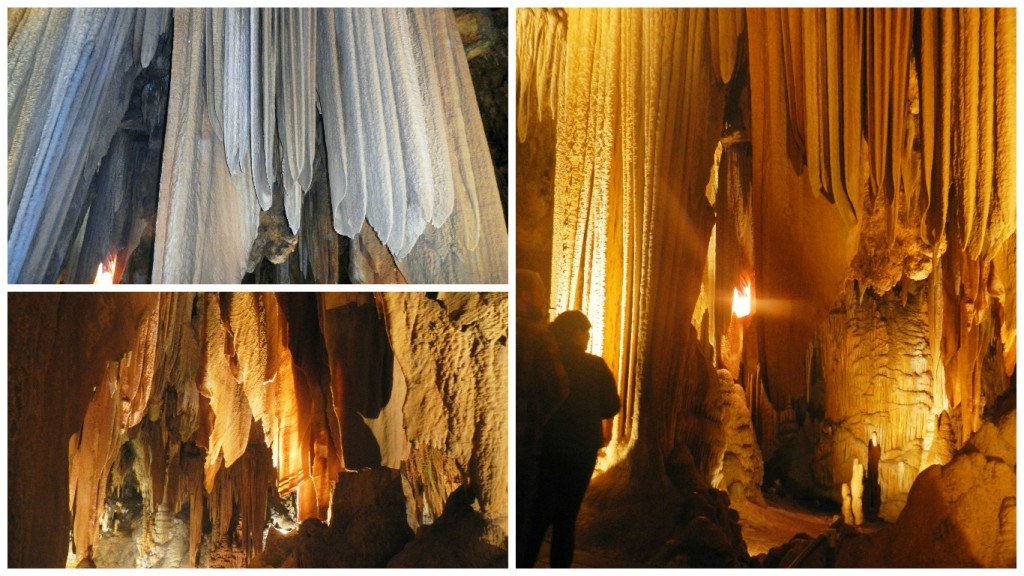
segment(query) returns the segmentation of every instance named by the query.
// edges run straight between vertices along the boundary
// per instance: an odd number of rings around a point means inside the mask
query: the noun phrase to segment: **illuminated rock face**
[[[994,567],[1012,567],[1016,565],[1016,409],[998,417],[997,422],[986,422],[972,440],[945,465],[931,467],[921,474],[911,490],[906,506],[894,524],[874,534],[844,542],[839,549],[837,566]]]
[[[840,484],[850,480],[852,462],[856,459],[866,465],[869,460],[869,440],[876,435],[880,449],[878,480],[881,490],[881,517],[891,521],[897,517],[917,474],[933,462],[945,462],[952,454],[935,452],[943,443],[936,441],[941,415],[952,409],[946,391],[945,373],[938,354],[938,342],[941,338],[941,296],[927,283],[905,282],[906,302],[892,292],[881,298],[870,292],[859,299],[850,288],[815,336],[814,353],[820,355],[821,381],[810,385],[823,387],[820,397],[824,398],[822,433],[817,439],[813,469],[815,480],[838,500]]]
[[[20,467],[11,479],[11,494],[40,504],[30,512],[12,501],[12,566],[59,566],[68,550],[67,538],[50,539],[33,517],[52,501],[53,513],[73,536],[68,565],[132,562],[131,566],[246,566],[263,551],[267,508],[280,509],[283,498],[291,512],[271,514],[278,526],[324,531],[323,547],[340,548],[379,538],[388,543],[352,555],[338,556],[320,549],[284,553],[297,565],[383,566],[413,538],[412,530],[442,514],[451,493],[462,486],[481,509],[465,519],[481,529],[462,533],[489,547],[488,565],[507,550],[507,425],[507,296],[444,295],[447,308],[419,293],[375,304],[371,294],[177,294],[24,296],[11,299],[11,325],[25,335],[12,339],[9,395],[12,431],[11,460]],[[361,529],[359,507],[371,508],[378,502],[383,525]],[[41,419],[57,407],[60,425],[44,426]],[[277,566],[286,560],[266,556],[259,563]],[[421,323],[435,328],[405,330]],[[126,547],[137,552],[125,559]]]
[[[11,93],[10,212],[12,282],[85,281],[84,274],[113,254],[122,268],[141,241],[153,242],[152,280],[159,283],[237,282],[261,260],[268,239],[260,238],[262,214],[271,214],[283,236],[315,235],[320,254],[301,251],[302,277],[310,278],[309,263],[321,282],[338,282],[339,237],[356,238],[367,221],[404,277],[413,282],[502,283],[507,272],[507,234],[499,191],[466,55],[454,13],[445,9],[260,9],[30,10],[18,13],[9,30]],[[159,199],[136,192],[141,164],[159,176]],[[162,163],[134,142],[147,130],[155,134],[148,146],[162,156]],[[267,259],[280,264],[281,250],[269,249]],[[325,254],[333,257],[334,268],[324,268]]]

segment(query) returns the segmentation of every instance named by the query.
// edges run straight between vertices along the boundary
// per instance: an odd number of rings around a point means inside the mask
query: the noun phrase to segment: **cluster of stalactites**
[[[566,40],[566,14],[564,9],[554,8],[518,8],[516,16],[516,29],[517,115],[517,134],[520,142],[525,140],[530,123],[540,121],[546,110],[551,117],[556,117],[559,94],[564,90],[567,49]]]
[[[382,321],[373,312],[359,335],[368,342],[339,358],[338,339],[353,327],[333,316],[336,325],[326,332],[317,328],[328,303],[305,295],[235,294],[162,294],[141,314],[132,348],[117,361],[107,363],[104,377],[90,401],[82,431],[73,435],[69,447],[69,506],[74,516],[73,543],[78,560],[95,551],[109,476],[116,486],[123,474],[109,472],[117,465],[122,445],[130,441],[136,456],[135,471],[149,514],[162,507],[175,513],[190,503],[190,563],[197,561],[205,506],[215,527],[214,539],[227,538],[235,508],[240,515],[243,557],[248,558],[261,549],[268,488],[275,485],[282,496],[297,492],[297,520],[314,517],[327,521],[336,477],[345,469],[339,415],[346,409],[343,398],[383,384],[379,380],[391,373],[364,369],[359,358],[369,358],[368,367],[380,365],[380,357],[390,355]],[[357,383],[346,380],[355,373],[365,376]],[[397,403],[397,425],[401,426],[401,403]]]
[[[222,141],[231,174],[246,170],[245,156],[250,156],[253,182],[261,209],[270,209],[275,181],[280,181],[287,218],[293,233],[299,229],[303,196],[311,185],[316,144],[317,108],[322,113],[335,231],[350,238],[360,231],[364,216],[397,258],[407,255],[428,223],[438,228],[451,215],[455,201],[465,202],[469,219],[476,219],[474,172],[470,158],[470,133],[475,127],[467,103],[476,103],[463,78],[468,71],[451,10],[413,9],[207,9],[202,16],[203,29],[206,108],[214,133]],[[479,229],[471,225],[467,245],[475,246]],[[279,172],[274,156],[280,142]]]

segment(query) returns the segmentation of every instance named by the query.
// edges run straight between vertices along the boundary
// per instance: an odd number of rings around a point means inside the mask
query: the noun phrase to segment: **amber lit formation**
[[[440,294],[435,301],[423,294],[134,294],[27,294],[11,299],[12,324],[20,335],[12,339],[9,397],[12,403],[10,515],[11,566],[58,566],[111,561],[119,535],[114,504],[125,485],[140,493],[141,511],[129,543],[136,567],[151,567],[167,555],[182,566],[278,566],[284,559],[281,546],[293,546],[292,566],[417,565],[424,551],[438,548],[426,530],[410,551],[402,552],[415,530],[442,515],[454,490],[470,495],[465,518],[482,532],[459,542],[467,557],[451,556],[449,566],[482,561],[477,545],[500,556],[507,528],[507,294]],[[271,500],[294,502],[289,522],[296,528],[306,520],[301,539],[266,529]],[[354,520],[377,524],[354,531],[379,543],[369,546],[346,541],[345,531]],[[303,557],[298,543],[320,538],[319,557]],[[367,506],[367,519],[350,518],[356,506]],[[277,538],[274,554],[260,555]]]
[[[819,496],[839,502],[857,460],[880,482],[880,517],[896,521],[919,474],[934,464],[948,464],[984,425],[983,415],[1006,393],[1016,368],[1016,18],[1015,9],[525,9],[517,12],[518,131],[520,156],[535,164],[549,122],[557,127],[552,182],[520,183],[520,190],[552,194],[551,312],[580,308],[593,322],[591,349],[603,356],[616,373],[623,405],[600,468],[673,471],[685,450],[710,484],[724,488],[744,474],[743,487],[761,476],[722,468],[731,447],[715,426],[725,422],[730,388],[717,382],[739,382],[764,458],[779,450],[781,431],[811,417],[816,428],[808,471]],[[517,234],[527,238],[539,228],[527,220]],[[882,455],[869,465],[869,437]]]

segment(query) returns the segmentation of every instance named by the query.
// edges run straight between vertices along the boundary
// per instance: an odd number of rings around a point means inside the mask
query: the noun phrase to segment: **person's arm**
[[[541,392],[542,398],[542,423],[546,423],[569,394],[569,385],[568,376],[561,362],[557,345],[551,334],[544,333],[539,357],[537,359],[539,372],[542,376],[541,381],[542,388]]]
[[[600,411],[600,415],[602,419],[606,419],[611,418],[619,412],[621,404],[615,381],[614,376],[603,359],[595,356],[596,362],[594,363],[600,366],[596,371],[599,375],[597,379],[598,406]]]

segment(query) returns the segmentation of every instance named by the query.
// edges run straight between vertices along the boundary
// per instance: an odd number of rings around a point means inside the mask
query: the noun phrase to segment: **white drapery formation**
[[[29,10],[18,17],[16,30],[9,29],[8,56],[8,282],[53,282],[62,264],[53,255],[66,253],[78,228],[91,177],[108,147],[127,107],[132,82],[138,69],[138,57],[144,52],[150,56],[159,32],[149,16],[136,17],[136,11],[86,9],[78,10]]]
[[[438,280],[437,271],[448,281],[497,281],[506,271],[495,264],[506,254],[504,224],[494,218],[497,190],[465,58],[452,12],[445,10],[353,9],[323,10],[230,9],[195,11],[179,20],[188,26],[176,31],[176,39],[204,34],[207,103],[214,102],[206,116],[223,141],[227,163],[234,175],[252,173],[247,190],[236,189],[246,207],[257,197],[263,210],[270,207],[274,183],[280,181],[288,223],[294,233],[299,230],[303,196],[311,185],[316,141],[316,110],[322,115],[335,231],[350,238],[359,232],[365,217],[411,281]],[[154,281],[176,281],[219,272],[202,261],[180,259],[180,244],[189,240],[159,234]],[[160,216],[193,218],[199,203],[189,195],[210,193],[190,186],[165,170],[161,190]],[[183,130],[167,141],[170,151],[186,153],[199,130]],[[239,221],[237,234],[255,234],[254,222]],[[191,49],[186,42],[175,42],[175,52]],[[441,270],[429,270],[425,263],[439,260]],[[488,241],[480,244],[481,230],[487,231]],[[277,161],[275,135],[281,144]],[[173,68],[180,78],[189,72]],[[445,260],[442,250],[455,253]]]
[[[452,11],[439,9],[179,9],[174,12],[174,47],[152,280],[156,282],[237,282],[246,271],[247,254],[257,232],[260,210],[270,210],[277,185],[292,233],[299,232],[304,195],[313,181],[319,111],[323,124],[334,231],[352,238],[361,231],[365,219],[394,256],[405,277],[412,282],[503,282],[507,273],[507,237],[497,187],[466,58]],[[9,39],[9,218],[12,282],[56,282],[68,247],[86,218],[85,196],[93,175],[127,106],[133,78],[152,58],[171,11],[99,10],[33,10],[15,13]]]

